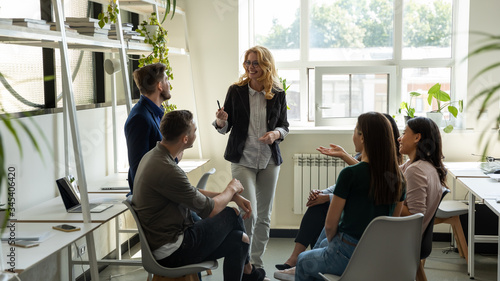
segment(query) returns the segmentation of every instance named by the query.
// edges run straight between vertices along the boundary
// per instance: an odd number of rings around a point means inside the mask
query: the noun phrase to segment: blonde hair
[[[262,46],[254,46],[246,51],[244,57],[243,66],[245,70],[244,74],[240,76],[239,81],[234,84],[241,86],[247,85],[250,81],[248,75],[248,71],[245,65],[245,61],[246,62],[250,53],[256,53],[259,66],[263,72],[262,76],[256,79],[264,85],[265,98],[269,100],[275,96],[271,89],[282,91],[279,78],[277,71],[275,67],[275,62],[273,57],[270,51],[266,48]]]

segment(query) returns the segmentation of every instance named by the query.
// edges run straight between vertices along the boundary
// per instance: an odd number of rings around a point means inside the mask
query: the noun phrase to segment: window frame
[[[394,91],[390,91],[388,109],[389,115],[398,114],[399,104],[405,100],[402,91],[402,69],[406,68],[433,67],[451,67],[451,90],[452,100],[462,99],[466,103],[467,91],[467,68],[469,13],[470,0],[461,1],[457,0],[452,0],[452,29],[451,54],[450,58],[440,58],[409,60],[402,60],[403,42],[403,6],[404,0],[394,0],[394,16],[393,55],[392,59],[384,60],[358,61],[309,61],[309,0],[300,0],[300,31],[300,59],[295,61],[276,61],[277,70],[299,70],[300,83],[299,87],[300,93],[308,93],[300,95],[300,121],[290,121],[292,127],[313,127],[318,126],[315,122],[309,121],[309,109],[311,105],[309,101],[308,69],[319,67],[372,67],[383,67],[390,66],[396,69],[396,81],[395,88],[391,87]],[[254,19],[254,0],[239,0],[239,53],[241,54],[255,44]],[[348,124],[354,126],[355,122]]]

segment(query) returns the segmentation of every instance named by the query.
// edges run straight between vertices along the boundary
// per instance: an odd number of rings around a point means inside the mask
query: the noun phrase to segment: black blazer
[[[228,114],[228,131],[231,131],[228,141],[224,156],[225,159],[233,163],[237,163],[240,161],[248,134],[248,130],[250,114],[249,95],[249,85],[240,86],[232,84],[229,88],[224,104],[224,109]],[[266,115],[267,123],[267,130],[272,131],[277,127],[281,127],[288,131],[289,124],[287,120],[287,109],[285,91],[276,91],[273,89],[274,96],[271,100],[267,100],[267,111]],[[272,156],[277,166],[283,162],[280,152],[279,145],[282,140],[281,138],[270,145]]]

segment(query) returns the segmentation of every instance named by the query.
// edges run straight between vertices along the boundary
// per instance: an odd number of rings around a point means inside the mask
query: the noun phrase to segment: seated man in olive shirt
[[[230,201],[234,201],[239,207],[245,211],[245,216],[251,213],[251,206],[248,200],[239,195],[244,188],[239,181],[234,179],[229,183],[223,192],[219,193],[197,189],[191,185],[186,175],[174,160],[176,156],[192,146],[196,137],[196,126],[194,122],[192,113],[186,110],[177,110],[167,113],[162,119],[160,125],[162,140],[141,159],[134,182],[134,192],[132,204],[137,213],[150,247],[156,260],[161,264],[167,267],[176,267],[224,257],[223,275],[225,280],[255,280],[262,281],[266,275],[263,269],[257,269],[250,264],[248,255],[249,239],[245,232],[244,224],[238,210],[226,206]],[[189,211],[197,212],[204,220],[194,222]]]

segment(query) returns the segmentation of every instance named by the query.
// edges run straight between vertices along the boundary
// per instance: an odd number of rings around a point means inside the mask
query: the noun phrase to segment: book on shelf
[[[132,31],[133,29],[133,24],[131,23],[122,23],[122,30],[123,32],[128,31]],[[111,24],[110,26],[110,30],[116,30],[116,28],[115,24]]]
[[[80,18],[66,17],[66,19],[65,23],[69,24],[71,28],[88,27],[92,27],[101,29],[99,25],[99,20],[91,18]],[[109,30],[111,25],[109,24],[105,24],[102,29],[103,30]]]
[[[86,27],[71,27],[78,31],[78,33],[93,33],[102,34],[107,36],[108,34],[108,30],[101,30],[100,28]]]
[[[64,24],[66,32],[77,33],[77,30],[74,29],[69,26],[70,25]],[[57,31],[57,27],[55,22],[51,22],[47,23],[50,25],[50,30]]]
[[[144,42],[145,38],[144,36],[136,35],[130,35],[124,34],[123,37],[124,40],[131,42]],[[116,40],[118,40],[118,36],[116,34],[114,35],[109,35],[108,38]]]
[[[12,19],[8,18],[0,18],[0,24],[11,25],[12,25],[13,22]]]
[[[23,18],[13,18],[11,19],[14,24],[18,23],[22,23],[27,22],[37,24],[43,25],[47,23],[45,22],[47,21],[39,19]]]
[[[107,34],[97,33],[88,32],[87,34],[87,32],[81,33],[83,32],[79,32],[79,34],[87,36],[91,36],[95,38],[103,38],[107,39],[108,38]]]
[[[40,24],[32,22],[13,22],[13,25],[20,26],[37,29],[50,30],[50,25],[46,24]]]

